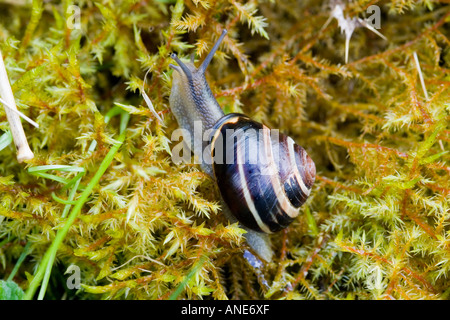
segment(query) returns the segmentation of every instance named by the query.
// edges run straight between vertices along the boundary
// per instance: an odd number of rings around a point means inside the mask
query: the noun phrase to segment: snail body
[[[225,29],[199,68],[194,67],[192,58],[190,63],[184,63],[174,54],[170,55],[179,65],[169,65],[174,69],[171,94],[169,100],[172,112],[181,128],[188,133],[184,139],[196,157],[202,159],[207,149],[213,161],[201,161],[201,168],[216,181],[224,203],[224,213],[231,222],[239,221],[247,232],[245,235],[248,243],[260,257],[267,261],[271,260],[272,252],[267,234],[278,231],[288,226],[299,213],[299,209],[308,197],[315,178],[315,165],[304,149],[296,144],[292,139],[276,130],[272,130],[242,114],[233,113],[225,115],[213,95],[205,78],[205,71],[226,34]],[[198,140],[206,135],[210,138]]]

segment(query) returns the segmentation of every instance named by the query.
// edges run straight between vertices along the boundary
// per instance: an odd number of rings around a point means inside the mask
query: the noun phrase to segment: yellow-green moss
[[[86,199],[58,250],[44,298],[51,299],[157,299],[180,298],[246,299],[250,298],[289,299],[446,299],[450,294],[449,180],[450,6],[443,1],[354,1],[346,4],[344,13],[349,17],[367,17],[367,8],[372,4],[381,8],[381,38],[366,28],[357,28],[351,37],[348,64],[344,63],[345,38],[335,19],[323,28],[330,15],[329,1],[98,1],[0,1],[0,45],[19,109],[39,124],[39,130],[23,122],[35,158],[25,165],[17,163],[13,143],[0,151],[0,278],[7,280],[28,242],[31,249],[13,279],[31,296],[29,286],[40,262],[71,214],[113,146],[120,147]],[[226,112],[242,112],[293,137],[315,161],[318,173],[314,188],[300,215],[287,230],[271,236],[276,258],[261,271],[252,269],[243,256],[245,244],[240,227],[228,223],[221,215],[218,191],[209,177],[195,165],[175,165],[170,158],[171,133],[178,126],[167,103],[171,85],[170,53],[174,51],[186,59],[193,51],[200,62],[224,27],[230,32],[208,71],[207,78],[216,97]],[[78,290],[67,289],[65,272],[71,264],[80,267],[82,288]],[[74,8],[81,9],[81,29],[71,29],[67,21],[73,21]],[[429,99],[425,98],[413,52],[418,56]],[[142,98],[144,90],[164,123],[159,122]],[[128,123],[109,113],[119,108],[131,116]],[[0,130],[9,131],[5,113],[0,110]],[[118,145],[121,122],[125,141]]]

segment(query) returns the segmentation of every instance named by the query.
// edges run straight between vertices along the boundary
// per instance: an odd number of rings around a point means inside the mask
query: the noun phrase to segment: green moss
[[[39,124],[39,129],[22,122],[35,158],[25,164],[18,164],[4,111],[0,111],[0,277],[6,280],[12,274],[28,298],[59,299],[64,296],[76,299],[227,299],[448,299],[450,266],[449,235],[449,134],[450,6],[443,1],[355,1],[345,6],[345,17],[368,17],[367,8],[374,4],[381,8],[381,32],[387,40],[362,27],[355,29],[350,41],[349,62],[345,63],[345,36],[341,33],[336,19],[330,20],[328,1],[185,1],[0,1],[0,45],[19,109]],[[246,248],[242,228],[229,224],[221,214],[217,186],[197,165],[176,164],[171,161],[171,133],[178,127],[167,102],[171,86],[170,52],[176,51],[183,60],[195,51],[200,62],[224,27],[230,32],[208,71],[207,78],[221,106],[228,112],[240,111],[291,136],[315,161],[318,175],[311,196],[302,208],[302,213],[287,230],[271,236],[275,259],[261,269],[252,267],[243,255]],[[68,289],[66,271],[71,264],[80,267],[81,289]],[[70,29],[76,9],[80,8],[80,29]],[[143,98],[144,91],[151,100],[160,122]],[[422,87],[414,54],[418,57],[426,91]]]

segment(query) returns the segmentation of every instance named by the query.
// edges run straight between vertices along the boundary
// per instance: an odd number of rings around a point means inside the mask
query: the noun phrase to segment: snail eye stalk
[[[172,64],[169,65],[170,67],[179,72],[181,71],[185,74],[189,81],[193,80],[192,79],[192,74],[190,69],[178,58],[177,54],[173,53],[171,54],[171,58],[175,60],[178,64],[180,66],[176,66]]]
[[[218,49],[219,46],[223,40],[227,33],[227,30],[223,30],[221,35],[218,40],[213,47],[207,56],[198,69],[200,71],[198,72],[204,73],[206,70],[214,55]]]

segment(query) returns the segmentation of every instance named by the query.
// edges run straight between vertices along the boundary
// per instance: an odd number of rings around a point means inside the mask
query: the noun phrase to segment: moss
[[[450,267],[449,234],[449,134],[450,6],[443,1],[354,1],[343,5],[346,19],[369,16],[367,8],[376,4],[380,9],[381,32],[386,40],[362,26],[355,29],[350,40],[348,60],[345,64],[345,38],[338,19],[329,19],[336,2],[320,1],[132,1],[0,1],[0,45],[19,109],[39,124],[39,129],[22,122],[35,158],[22,165],[17,162],[4,111],[0,111],[0,129],[5,133],[0,144],[0,276],[6,280],[22,258],[13,280],[25,291],[25,297],[91,299],[254,299],[447,299]],[[244,254],[246,247],[242,230],[221,215],[218,191],[212,180],[195,165],[172,163],[170,134],[178,127],[167,102],[171,86],[170,52],[176,51],[183,60],[194,52],[200,62],[224,27],[230,32],[208,71],[207,80],[225,112],[242,112],[293,137],[315,161],[318,173],[313,191],[294,223],[284,231],[271,236],[275,253],[274,261],[259,269],[249,264]],[[68,289],[66,270],[73,264],[80,269],[81,289]],[[80,29],[72,28],[77,7],[80,11]],[[149,109],[143,95],[149,96],[155,110]],[[425,88],[419,80],[422,72]]]

